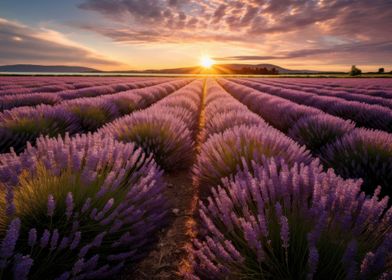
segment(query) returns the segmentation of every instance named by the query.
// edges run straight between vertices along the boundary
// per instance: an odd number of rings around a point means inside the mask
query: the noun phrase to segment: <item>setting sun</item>
[[[200,62],[201,66],[206,67],[204,68],[209,68],[214,65],[215,61],[211,59],[211,58],[207,56],[203,56],[202,58],[201,56]]]

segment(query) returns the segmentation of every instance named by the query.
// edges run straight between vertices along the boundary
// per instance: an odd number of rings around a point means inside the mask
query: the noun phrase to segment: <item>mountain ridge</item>
[[[277,65],[264,63],[260,64],[215,64],[209,70],[200,66],[186,67],[162,69],[131,70],[109,71],[104,71],[88,67],[78,66],[54,65],[19,64],[11,65],[4,65],[0,66],[0,72],[33,72],[56,73],[141,73],[152,74],[156,73],[161,74],[206,74],[210,73],[221,74],[235,74],[239,72],[242,74],[253,74],[252,71],[263,68],[270,71],[274,68],[279,74],[314,73],[322,73],[325,71],[303,70],[294,70],[281,67]]]
[[[61,73],[73,73],[77,72],[80,73],[97,72],[101,72],[101,71],[93,68],[80,66],[55,65],[47,65],[25,64],[15,64],[13,65],[4,65],[0,66],[0,72],[48,72],[52,73],[56,72]]]

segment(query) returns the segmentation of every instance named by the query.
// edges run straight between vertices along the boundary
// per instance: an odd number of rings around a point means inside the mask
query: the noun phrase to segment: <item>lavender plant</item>
[[[129,114],[136,110],[136,109],[140,109],[142,107],[141,105],[142,99],[139,95],[128,92],[123,92],[125,93],[120,93],[112,95],[104,96],[103,99],[108,102],[112,103],[116,108],[120,115],[124,115]]]
[[[367,197],[360,191],[361,181],[345,180],[335,175],[333,171],[323,172],[317,162],[306,165],[296,163],[291,167],[282,161],[274,159],[264,159],[260,165],[252,161],[251,172],[245,168],[232,179],[226,178],[219,187],[213,189],[212,194],[205,203],[200,204],[200,219],[201,223],[198,238],[194,240],[194,250],[193,273],[187,275],[189,279],[390,279],[392,268],[392,208],[387,209],[388,198],[379,199],[380,188],[376,191],[373,197]]]
[[[202,196],[206,196],[210,191],[211,187],[217,186],[222,178],[233,175],[238,171],[242,169],[253,160],[259,162],[264,157],[272,157],[283,158],[290,164],[297,162],[303,162],[307,163],[311,161],[311,157],[307,151],[292,140],[273,128],[264,126],[241,125],[229,129],[222,133],[213,135],[203,144],[194,169],[194,173],[199,180]]]
[[[355,128],[355,124],[353,122],[344,120],[327,114],[319,114],[317,115],[313,115],[306,117],[301,118],[288,132],[288,136],[290,137],[302,145],[304,145],[315,154],[318,154],[323,146],[332,142],[338,139]]]
[[[11,109],[15,107],[26,106],[33,106],[41,104],[44,104],[53,105],[60,102],[61,100],[57,95],[50,93],[41,93],[39,94],[24,94],[12,95],[0,96],[0,111],[7,110]]]
[[[0,113],[0,153],[8,152],[11,147],[17,152],[21,151],[25,148],[27,140],[33,142],[42,134],[53,136],[60,134],[64,135],[66,132],[73,133],[78,132],[80,128],[74,116],[63,108],[53,107],[45,105],[41,105],[36,107],[21,107],[13,110]]]
[[[194,157],[194,138],[197,131],[199,108],[201,97],[201,81],[194,81],[145,110],[137,112],[119,119],[107,125],[101,129],[102,133],[109,134],[119,141],[127,142],[130,141],[135,143],[147,153],[152,154],[159,165],[167,171],[172,171],[178,169],[186,168],[191,165]],[[188,81],[180,80],[178,85],[186,83]]]
[[[133,142],[137,145],[142,148],[145,153],[149,154],[153,154],[156,161],[160,166],[166,170],[174,170],[179,168],[183,168],[191,164],[193,157],[193,146],[192,133],[187,127],[186,123],[177,115],[167,114],[168,110],[160,110],[157,109],[137,112],[131,115],[118,119],[102,128],[100,132],[111,135],[119,141],[126,142]]]
[[[223,112],[221,113],[215,114],[213,118],[209,119],[206,124],[205,128],[208,133],[208,135],[212,135],[216,133],[220,133],[225,131],[230,128],[244,124],[254,126],[268,126],[260,117],[255,114],[250,112],[249,109],[246,113],[244,110],[240,109],[241,110]]]
[[[209,101],[207,97],[205,112],[206,117],[207,121],[213,119],[215,115],[223,113],[233,112],[234,111],[241,112],[245,112],[249,113],[249,109],[245,106],[233,98],[229,96],[227,96],[227,92],[223,97],[220,92],[218,96],[211,101]],[[208,94],[214,94],[211,90]],[[224,104],[224,106],[221,105]]]
[[[162,194],[164,186],[161,172],[153,160],[132,144],[124,144],[98,134],[53,139],[40,137],[35,148],[29,146],[20,156],[11,155],[1,157],[0,174],[0,241],[0,279],[107,279],[112,277],[126,264],[131,265],[145,255],[148,247],[155,238],[156,232],[166,224],[167,204]]]
[[[68,101],[62,104],[62,108],[63,107],[74,115],[78,122],[81,128],[80,132],[84,132],[95,131],[104,124],[120,116],[119,112],[114,104],[108,100],[100,98],[80,98],[74,100]]]
[[[382,195],[387,194],[392,195],[392,136],[388,133],[381,131],[365,129],[355,129],[342,138],[324,147],[321,152],[321,158],[323,163],[327,166],[333,167],[337,174],[345,178],[362,178],[364,181],[363,188],[368,193],[372,193],[377,186],[382,186]]]

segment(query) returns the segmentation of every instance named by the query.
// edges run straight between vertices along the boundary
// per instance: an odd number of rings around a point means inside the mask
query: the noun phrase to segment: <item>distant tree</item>
[[[357,76],[362,74],[362,71],[354,65],[353,64],[350,73],[349,71],[350,76]]]
[[[379,68],[378,73],[382,74],[383,73],[385,72],[385,69],[383,68]]]
[[[275,67],[274,66],[271,70],[271,74],[276,75],[279,73]]]
[[[259,67],[261,68],[255,67],[248,67],[245,66],[233,71],[236,73],[241,74],[249,74],[268,75],[275,75],[279,73],[277,69],[275,68],[271,68],[270,70],[266,67]]]

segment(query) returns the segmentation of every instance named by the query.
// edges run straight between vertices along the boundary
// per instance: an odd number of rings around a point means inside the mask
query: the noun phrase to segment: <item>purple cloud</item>
[[[304,0],[300,1],[294,0],[281,0],[267,1],[263,0],[231,1],[214,0],[204,1],[188,0],[184,1],[172,0],[85,0],[79,7],[85,10],[94,11],[123,23],[125,20],[131,30],[153,28],[159,30],[164,30],[175,27],[168,22],[175,20],[174,15],[177,15],[177,20],[184,21],[197,18],[199,22],[188,25],[197,28],[194,33],[201,32],[222,32],[235,29],[244,37],[251,35],[255,37],[278,33],[299,32],[305,28],[312,27],[318,27],[321,33],[336,36],[357,36],[358,38],[372,35],[378,38],[388,39],[391,35],[388,27],[392,22],[392,2],[383,0],[370,0],[356,1],[338,0],[324,1]]]

